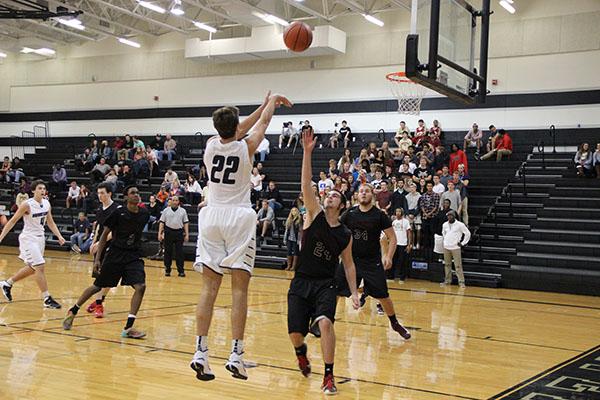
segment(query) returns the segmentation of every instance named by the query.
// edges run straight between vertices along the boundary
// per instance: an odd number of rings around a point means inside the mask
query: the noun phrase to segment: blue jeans
[[[274,212],[278,210],[283,208],[283,205],[275,200],[276,199],[269,199],[268,201],[269,207],[273,209]]]
[[[80,248],[81,248],[85,240],[86,234],[84,233],[74,233],[74,234],[70,236],[70,241],[72,245],[76,245]]]
[[[157,219],[155,216],[150,215],[149,218],[148,222],[145,227],[144,226],[143,232],[148,232],[149,230],[149,229]]]
[[[88,239],[84,241],[82,245],[79,246],[82,253],[84,253],[88,252],[92,244],[92,238],[88,238]]]
[[[167,160],[172,162],[174,155],[175,157],[176,153],[174,150],[170,150],[168,151],[158,151],[157,154],[157,158],[162,161],[163,160],[165,155],[167,156]]]

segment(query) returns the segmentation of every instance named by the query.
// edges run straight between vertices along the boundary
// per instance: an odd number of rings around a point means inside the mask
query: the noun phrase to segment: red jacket
[[[498,143],[496,149],[504,149],[512,151],[513,147],[512,140],[509,135],[505,133],[502,138],[502,140],[498,140]]]
[[[469,171],[468,170],[468,162],[466,154],[461,150],[460,149],[453,153],[450,153],[449,160],[449,171],[451,175],[455,170],[458,170],[458,165],[462,163],[465,167],[465,172]]]

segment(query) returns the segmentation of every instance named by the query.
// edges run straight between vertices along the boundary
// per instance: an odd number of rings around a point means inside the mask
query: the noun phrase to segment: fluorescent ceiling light
[[[82,24],[82,22],[77,19],[70,19],[56,18],[55,20],[61,24],[68,26],[75,29],[81,30],[85,30],[85,28]]]
[[[184,15],[185,13],[185,11],[177,6],[174,6],[170,11],[173,15],[180,16]]]
[[[202,29],[212,33],[216,33],[217,31],[217,29],[211,26],[198,22],[194,21],[193,24],[200,29]]]
[[[146,1],[140,0],[138,0],[138,4],[141,6],[151,10],[159,13],[163,14],[167,11],[165,9],[161,7]]]
[[[0,58],[6,58],[7,56],[7,54],[2,52],[0,52]]]
[[[513,2],[511,0],[503,0],[498,3],[505,9],[505,10],[512,14],[513,14],[517,11],[511,3]],[[510,3],[508,2],[510,1]]]
[[[381,27],[385,26],[384,25],[384,22],[373,16],[368,14],[363,14],[363,17],[368,21],[372,23]]]
[[[48,57],[53,55],[56,53],[54,49],[44,48],[34,49],[27,47],[23,47],[21,51],[22,53],[27,54],[34,53],[39,55],[46,56]]]
[[[252,14],[259,18],[260,18],[265,21],[272,24],[278,24],[284,26],[290,26],[289,22],[282,19],[276,16],[269,14],[264,14],[257,12],[253,11]]]
[[[131,46],[131,47],[140,48],[141,46],[140,44],[134,41],[129,40],[124,38],[118,38],[118,41],[123,44]]]

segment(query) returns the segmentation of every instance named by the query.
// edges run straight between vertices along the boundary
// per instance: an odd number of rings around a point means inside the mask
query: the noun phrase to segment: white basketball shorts
[[[39,236],[19,234],[19,249],[20,251],[19,258],[23,260],[26,265],[33,267],[45,264],[44,254],[45,246],[45,236]]]
[[[206,206],[200,211],[198,224],[199,230],[194,268],[197,272],[202,272],[202,267],[206,266],[218,274],[223,274],[222,268],[237,269],[244,270],[251,274],[253,270],[257,245],[255,241],[257,214],[251,207],[214,207]]]

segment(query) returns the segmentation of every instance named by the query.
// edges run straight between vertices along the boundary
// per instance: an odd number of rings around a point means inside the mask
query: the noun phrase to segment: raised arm
[[[321,208],[314,194],[312,187],[312,153],[316,144],[316,140],[312,128],[310,128],[304,132],[302,137],[303,145],[303,157],[301,177],[301,188],[305,206],[307,213],[304,225],[305,228],[309,227],[316,216],[321,210]]]
[[[242,121],[239,124],[236,133],[236,140],[242,140],[248,132],[256,123],[260,117],[263,111],[267,105],[272,92],[269,90],[262,104],[252,113]]]
[[[292,104],[285,96],[275,94],[270,96],[268,101],[262,111],[259,120],[255,125],[252,133],[246,140],[248,144],[249,157],[252,158],[258,147],[265,137],[265,134],[269,124],[273,116],[275,109],[281,105],[284,105],[291,108]]]
[[[17,222],[28,212],[30,211],[29,205],[24,201],[19,207],[16,212],[13,216],[7,223],[2,230],[0,234],[0,242],[2,242],[6,236],[12,229]]]
[[[351,237],[349,242],[347,246],[341,254],[344,269],[346,278],[351,292],[351,297],[354,309],[359,309],[360,305],[358,295],[356,281],[356,271],[355,266],[352,255],[352,247],[353,241]]]

